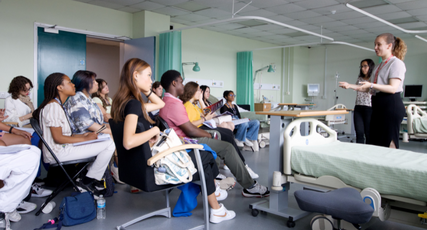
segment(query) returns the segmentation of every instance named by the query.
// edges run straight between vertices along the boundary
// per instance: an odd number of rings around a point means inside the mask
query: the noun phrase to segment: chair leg
[[[202,184],[201,188],[202,188],[203,211],[204,215],[204,228],[205,230],[209,230],[209,206],[207,198],[207,191],[205,178],[204,173],[202,159],[201,161],[200,153],[198,149],[194,149],[195,156],[197,163],[199,176]],[[195,229],[199,229],[199,227],[195,227],[197,228],[192,228]]]

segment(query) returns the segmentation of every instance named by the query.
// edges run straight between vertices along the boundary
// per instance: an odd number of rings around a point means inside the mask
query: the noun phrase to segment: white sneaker
[[[257,140],[252,140],[254,141],[250,141],[253,143],[253,147],[252,147],[254,151],[254,152],[258,152],[259,150],[259,144]]]
[[[215,196],[217,200],[217,201],[221,201],[226,199],[228,195],[228,192],[224,190],[221,189],[219,183],[216,183],[216,187]]]
[[[247,170],[252,178],[252,179],[256,179],[259,178],[259,175],[257,174],[246,164],[245,166]]]
[[[230,171],[230,170],[225,164],[223,167],[224,170]]]
[[[245,197],[258,197],[256,198],[268,197],[270,194],[270,192],[267,187],[264,186],[259,184],[255,180],[255,184],[251,187],[253,188],[243,189],[242,194]]]
[[[31,196],[34,197],[45,197],[50,195],[53,191],[48,189],[42,189],[38,183],[33,183],[32,187],[31,188]]]
[[[216,177],[216,180],[222,180],[228,178],[223,174],[219,173]]]
[[[220,204],[219,203],[220,207],[219,209],[210,209],[210,222],[213,223],[220,223],[220,222],[233,219],[236,215],[234,211],[228,210],[225,207],[221,202]]]
[[[227,177],[227,178],[220,180],[217,181],[217,184],[218,182],[220,188],[223,190],[228,191],[234,188],[234,187],[236,183],[235,179],[232,177]]]
[[[244,147],[244,145],[243,141],[240,141],[236,139],[235,138],[235,142],[238,147]]]
[[[8,216],[7,217],[9,220],[13,222],[17,222],[21,220],[21,215],[17,212],[16,208],[13,212],[6,213],[4,214]]]
[[[118,167],[115,166],[114,163],[111,166],[111,173],[115,181],[120,184],[126,184],[120,180],[119,177]]]
[[[24,201],[22,201],[18,206],[16,209],[17,212],[23,214],[28,213],[36,209],[37,205],[36,204]]]
[[[246,139],[245,138],[244,144],[247,146],[252,147],[253,145],[253,144],[250,140]]]

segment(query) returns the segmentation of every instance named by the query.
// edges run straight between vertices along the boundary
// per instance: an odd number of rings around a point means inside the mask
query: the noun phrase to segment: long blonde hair
[[[387,44],[392,44],[392,54],[398,58],[403,61],[407,52],[407,47],[405,43],[401,38],[397,37],[390,33],[384,33],[377,36],[378,37],[383,37],[385,40]]]
[[[132,58],[126,62],[122,69],[120,76],[118,92],[114,95],[111,111],[111,115],[112,119],[116,122],[120,121],[124,121],[124,110],[127,103],[129,101],[132,99],[137,99],[141,103],[142,107],[143,115],[146,120],[153,124],[154,122],[148,115],[146,111],[143,99],[140,90],[135,83],[135,80],[133,76],[134,72],[140,72],[151,66],[146,62],[137,58]]]

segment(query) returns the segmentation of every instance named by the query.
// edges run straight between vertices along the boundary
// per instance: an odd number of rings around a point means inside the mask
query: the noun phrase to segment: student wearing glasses
[[[8,93],[12,94],[5,99],[5,115],[8,118],[3,121],[6,122],[17,122],[19,127],[22,127],[26,125],[29,125],[30,121],[29,119],[32,117],[32,113],[34,110],[34,106],[29,95],[31,90],[33,86],[32,82],[27,78],[23,76],[17,76],[10,82]]]
[[[246,145],[253,148],[254,151],[259,151],[258,142],[257,142],[260,123],[258,120],[250,120],[249,122],[243,123],[235,126],[236,132],[235,136],[236,144],[241,146]],[[227,111],[233,114],[235,119],[241,119],[239,111],[236,105],[232,103],[236,96],[233,91],[224,91],[223,96],[226,100],[226,102],[220,110],[222,114]]]
[[[372,111],[371,102],[371,94],[368,92],[357,91],[356,100],[354,110],[354,125],[356,133],[356,143],[365,143],[365,136],[366,138],[366,142],[369,138],[369,131]],[[344,82],[342,84],[342,88],[350,88],[356,90],[360,86],[361,82],[371,82],[371,75],[375,65],[374,61],[370,59],[366,59],[361,61],[360,68],[360,72],[355,85]]]

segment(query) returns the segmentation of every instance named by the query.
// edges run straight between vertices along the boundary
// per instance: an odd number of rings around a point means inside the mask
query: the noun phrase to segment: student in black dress
[[[151,91],[151,68],[149,64],[142,60],[134,58],[126,62],[121,72],[119,89],[113,100],[112,111],[111,115],[114,122],[124,122],[123,139],[123,147],[132,154],[136,147],[142,145],[146,151],[150,154],[150,146],[155,143],[159,135],[160,131],[158,127],[151,127],[150,123],[154,123],[146,113],[154,110],[162,108],[165,104],[156,94]],[[201,156],[203,163],[208,195],[208,201],[211,207],[210,222],[214,223],[218,223],[222,221],[233,219],[236,215],[234,211],[227,210],[223,204],[218,203],[217,197],[223,197],[221,193],[226,191],[217,189],[214,179],[219,172],[212,154],[205,152],[201,152]],[[145,104],[140,93],[144,93],[151,102]],[[195,157],[193,152],[188,153],[195,163]],[[198,180],[198,176],[196,173],[193,178]]]

